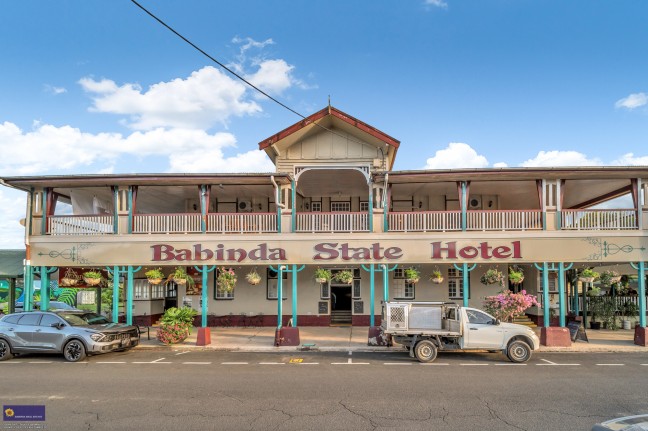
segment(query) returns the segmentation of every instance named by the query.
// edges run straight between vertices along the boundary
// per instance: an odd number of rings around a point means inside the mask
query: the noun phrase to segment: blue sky
[[[398,0],[304,2],[264,1],[140,1],[146,7],[200,47],[306,117],[326,105],[329,94],[333,105],[402,141],[395,169],[470,167],[588,165],[648,165],[648,58],[646,54],[648,1]],[[49,1],[4,2],[0,19],[0,176],[87,173],[267,171],[273,168],[257,144],[300,118],[258,95],[210,62],[127,0],[105,2],[81,0]],[[21,247],[23,234],[17,220],[24,217],[24,194],[0,187],[0,248]]]

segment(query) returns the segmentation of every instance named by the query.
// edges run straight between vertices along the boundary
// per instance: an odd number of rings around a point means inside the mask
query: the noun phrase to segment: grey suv
[[[103,316],[91,312],[68,310],[56,311],[32,311],[9,314],[0,319],[0,361],[9,359],[16,354],[35,353],[62,353],[66,360],[73,362],[81,361],[88,355],[105,353],[113,351],[126,350],[139,344],[140,337],[138,327],[130,325],[111,323]]]

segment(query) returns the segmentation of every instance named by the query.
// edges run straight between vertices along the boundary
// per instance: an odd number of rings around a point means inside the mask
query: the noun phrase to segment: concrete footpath
[[[274,347],[275,327],[211,327],[211,344],[206,346],[196,346],[197,328],[193,328],[192,333],[183,343],[167,346],[158,341],[156,337],[157,327],[149,327],[149,334],[143,331],[138,349],[195,349],[229,351],[240,351],[259,352],[308,350],[331,351],[380,351],[393,350],[394,348],[368,346],[368,327],[333,326],[329,327],[300,327],[300,346]],[[541,346],[539,351],[544,352],[641,352],[648,353],[648,347],[637,346],[633,342],[634,330],[586,330],[589,342],[579,341],[573,342],[571,347],[555,347]],[[399,346],[394,347],[399,350]]]

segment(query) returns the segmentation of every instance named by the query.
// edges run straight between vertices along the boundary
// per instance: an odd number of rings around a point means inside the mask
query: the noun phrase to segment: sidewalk
[[[207,350],[260,352],[277,351],[294,351],[304,349],[309,349],[323,351],[389,351],[395,348],[368,346],[368,327],[300,327],[300,346],[274,347],[275,327],[211,327],[211,344],[206,346],[196,346],[197,328],[193,328],[192,332],[185,342],[168,346],[163,345],[156,338],[156,327],[150,327],[150,341],[144,331],[138,349],[200,349]],[[633,344],[634,330],[587,330],[589,342],[579,341],[573,342],[571,347],[553,347],[541,346],[539,352],[641,352],[648,353],[648,347],[637,346]]]

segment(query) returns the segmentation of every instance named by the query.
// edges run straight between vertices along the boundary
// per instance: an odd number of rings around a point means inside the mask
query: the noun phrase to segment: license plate
[[[131,342],[130,338],[125,338],[127,339],[122,339],[121,344],[121,346],[126,346],[130,345]]]

